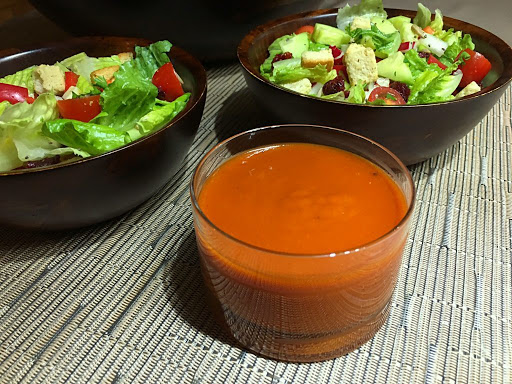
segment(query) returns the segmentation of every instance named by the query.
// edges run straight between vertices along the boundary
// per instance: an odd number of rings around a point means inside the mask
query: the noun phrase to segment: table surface
[[[204,115],[195,140],[182,167],[166,186],[147,202],[118,218],[98,225],[73,231],[46,233],[26,232],[0,227],[0,383],[20,382],[211,383],[396,383],[510,383],[512,378],[512,201],[511,92],[510,88],[480,124],[464,138],[440,155],[410,168],[417,188],[417,202],[388,321],[372,340],[350,354],[327,362],[308,364],[289,364],[260,357],[237,347],[216,323],[207,308],[199,266],[188,189],[189,179],[201,156],[217,142],[235,133],[271,123],[249,93],[237,64],[222,64],[208,67],[208,93]]]

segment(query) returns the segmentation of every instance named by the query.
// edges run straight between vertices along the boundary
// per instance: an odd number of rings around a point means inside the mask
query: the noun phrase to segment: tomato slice
[[[427,61],[428,64],[432,64],[433,63],[438,65],[443,70],[447,68],[446,65],[445,65],[431,54],[430,54]]]
[[[65,91],[66,91],[72,86],[76,86],[77,82],[78,82],[79,76],[73,72],[69,71],[68,71],[66,72],[65,73]]]
[[[458,67],[462,72],[463,76],[461,82],[458,86],[463,88],[473,81],[480,83],[484,78],[490,70],[492,66],[488,59],[483,55],[470,49],[465,49],[464,52],[466,52],[470,55],[470,59],[464,60],[466,64],[462,64]]]
[[[155,73],[152,79],[152,83],[163,93],[165,101],[172,101],[184,94],[182,86],[177,76],[173,66],[170,61],[159,68]]]
[[[26,101],[29,97],[29,92],[27,88],[4,83],[0,83],[0,102],[7,101],[11,104],[17,104],[15,103]]]
[[[314,26],[310,25],[304,25],[306,26],[299,27],[295,32],[296,36],[297,35],[301,33],[308,32],[306,33],[312,34],[314,30]]]
[[[101,107],[99,103],[100,95],[92,96],[74,99],[62,100],[57,100],[57,104],[61,116],[66,119],[71,119],[80,121],[84,122],[88,122],[95,117],[101,112]]]
[[[386,105],[402,105],[407,104],[399,92],[389,87],[377,87],[373,89],[368,98],[368,102],[373,102],[377,100],[383,100]]]

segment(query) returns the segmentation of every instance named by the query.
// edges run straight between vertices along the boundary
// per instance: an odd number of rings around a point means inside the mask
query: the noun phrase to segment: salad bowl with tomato
[[[419,3],[417,11],[383,8],[381,0],[362,0],[359,5],[337,9],[327,9],[293,15],[261,25],[246,35],[238,46],[238,56],[248,86],[260,104],[276,117],[279,122],[320,124],[348,130],[370,138],[389,148],[407,165],[423,161],[445,150],[463,137],[481,121],[504,92],[512,77],[512,49],[502,39],[477,26],[445,16],[438,10],[433,14]]]
[[[152,42],[142,39],[114,37],[83,37],[7,55],[0,53],[0,199],[0,224],[31,229],[54,230],[74,228],[96,223],[118,216],[146,200],[165,184],[179,168],[193,140],[201,119],[206,95],[206,74],[200,62],[188,53],[166,41]]]

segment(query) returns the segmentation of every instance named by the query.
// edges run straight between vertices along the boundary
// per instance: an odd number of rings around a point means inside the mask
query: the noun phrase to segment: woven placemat
[[[267,383],[510,383],[512,379],[512,267],[512,167],[511,88],[487,116],[471,133],[439,156],[410,168],[417,187],[417,203],[389,318],[386,324],[370,342],[346,356],[322,363],[290,364],[263,358],[238,348],[216,324],[206,306],[193,229],[188,188],[188,181],[200,157],[217,142],[237,132],[268,124],[247,89],[239,66],[231,65],[209,69],[208,96],[201,126],[185,162],[174,178],[150,200],[119,218],[99,225],[78,230],[53,233],[28,233],[0,227],[0,382],[60,383],[64,382]]]

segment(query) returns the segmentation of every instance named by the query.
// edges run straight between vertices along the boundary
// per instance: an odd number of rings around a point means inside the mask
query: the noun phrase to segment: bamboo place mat
[[[28,233],[0,227],[0,383],[55,383],[70,382],[157,383],[430,383],[510,383],[512,379],[511,275],[512,201],[511,88],[480,124],[467,136],[437,157],[410,168],[417,188],[417,202],[388,321],[371,341],[346,356],[322,363],[306,364],[289,364],[260,357],[236,347],[216,324],[206,306],[193,229],[188,185],[192,172],[200,157],[217,142],[235,133],[269,123],[248,92],[239,67],[235,64],[209,69],[208,98],[199,132],[185,162],[174,178],[150,200],[119,218],[95,226],[73,231],[48,233]]]

